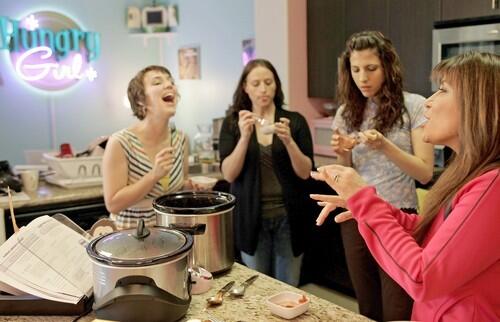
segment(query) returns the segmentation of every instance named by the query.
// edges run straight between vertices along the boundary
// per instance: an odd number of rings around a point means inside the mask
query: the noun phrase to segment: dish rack
[[[46,180],[51,183],[67,188],[76,188],[88,186],[93,186],[102,184],[102,156],[96,156],[72,158],[63,158],[57,157],[57,152],[53,152],[49,153],[44,153],[43,156],[47,164],[56,174],[46,177]]]
[[[51,153],[44,153],[43,155],[49,167],[53,169],[58,177],[70,179],[81,178],[98,177],[102,176],[101,170],[102,160],[102,156],[97,156],[73,158],[60,158],[56,156],[56,151]]]

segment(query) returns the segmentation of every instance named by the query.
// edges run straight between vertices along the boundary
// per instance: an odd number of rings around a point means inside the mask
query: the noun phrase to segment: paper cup
[[[38,189],[39,175],[39,171],[37,170],[24,170],[20,172],[20,173],[24,189],[27,192],[33,192],[37,190]]]
[[[267,135],[272,134],[274,133],[275,129],[275,128],[274,124],[267,124],[269,125],[265,125],[261,127],[261,129],[262,133]]]

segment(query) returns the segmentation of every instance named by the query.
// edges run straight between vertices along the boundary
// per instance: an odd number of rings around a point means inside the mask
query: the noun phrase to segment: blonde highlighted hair
[[[460,188],[474,178],[490,170],[500,167],[500,112],[499,107],[500,85],[500,56],[491,53],[468,52],[443,61],[434,67],[431,78],[439,84],[443,78],[458,94],[460,121],[460,127],[458,131],[460,145],[459,149],[447,168],[427,194],[423,209],[423,218],[415,232],[415,236],[418,241],[422,241],[434,219],[441,209],[449,206],[452,199]]]

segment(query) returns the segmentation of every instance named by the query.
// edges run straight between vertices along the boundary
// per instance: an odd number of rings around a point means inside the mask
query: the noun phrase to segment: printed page
[[[28,293],[21,291],[13,287],[6,283],[2,282],[4,275],[1,274],[3,274],[0,270],[0,291],[3,292],[7,293],[11,295],[27,295]]]
[[[1,281],[10,285],[15,288],[34,295],[47,298],[46,294],[66,302],[77,303],[79,298],[86,294],[90,294],[92,286],[92,264],[86,252],[87,239],[49,216],[42,216],[34,220],[27,226],[14,235],[0,247],[0,271],[4,274],[0,275]],[[9,281],[3,279],[1,275],[8,275]]]
[[[79,301],[80,297],[64,295],[65,294],[53,293],[54,292],[48,293],[43,291],[38,288],[34,288],[25,284],[24,283],[12,278],[9,274],[6,274],[0,271],[0,280],[2,280],[2,284],[8,287],[1,290],[10,294],[15,295],[21,295],[30,294],[42,298],[54,301],[61,302],[76,304]],[[15,291],[11,292],[12,288]]]

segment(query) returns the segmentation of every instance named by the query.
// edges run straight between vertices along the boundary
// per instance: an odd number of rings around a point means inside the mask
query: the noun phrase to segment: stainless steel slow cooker
[[[185,231],[194,235],[193,256],[194,261],[193,266],[200,266],[215,274],[222,272],[232,267],[234,262],[233,211],[235,204],[235,198],[232,194],[214,191],[204,192],[185,191],[163,195],[155,199],[152,204],[156,213],[157,225]]]
[[[94,308],[97,317],[101,319],[123,321],[143,321],[145,316],[150,321],[176,321],[186,314],[191,300],[191,283],[188,268],[193,241],[193,237],[183,232],[165,228],[145,228],[142,219],[137,229],[133,229],[114,232],[97,238],[87,245],[87,252],[93,263],[94,293]]]

